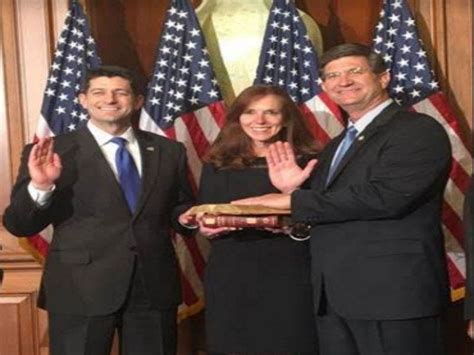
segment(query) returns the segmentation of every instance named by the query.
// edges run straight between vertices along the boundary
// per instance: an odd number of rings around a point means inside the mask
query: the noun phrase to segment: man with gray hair
[[[301,170],[296,163],[292,149],[287,143],[276,142],[271,148],[267,158],[272,183],[282,192],[234,202],[291,209],[293,221],[308,224],[311,229],[312,281],[321,355],[443,355],[440,315],[449,298],[449,292],[441,222],[441,209],[444,190],[451,164],[451,150],[449,140],[442,126],[429,116],[404,110],[391,100],[387,92],[390,76],[381,57],[365,46],[357,44],[343,44],[327,51],[321,58],[322,87],[329,97],[347,113],[349,118],[347,129],[328,144],[321,154],[315,171],[311,172],[311,165]],[[311,180],[311,189],[299,188],[308,176]]]

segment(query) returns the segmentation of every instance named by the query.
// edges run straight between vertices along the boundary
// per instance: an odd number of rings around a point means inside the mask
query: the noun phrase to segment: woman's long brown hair
[[[315,154],[318,150],[318,144],[307,127],[306,122],[301,112],[285,91],[277,87],[261,85],[256,85],[247,88],[236,98],[228,110],[225,124],[203,160],[211,163],[216,167],[220,168],[224,167],[241,168],[249,165],[257,158],[254,152],[251,138],[247,136],[241,127],[240,122],[240,116],[251,103],[259,99],[269,95],[275,96],[279,99],[282,106],[283,127],[273,141],[279,140],[289,142],[297,154]]]

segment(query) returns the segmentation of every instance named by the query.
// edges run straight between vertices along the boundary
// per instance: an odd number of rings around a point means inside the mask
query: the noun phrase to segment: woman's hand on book
[[[194,216],[194,217],[199,226],[199,232],[207,238],[209,239],[213,239],[221,236],[233,231],[237,230],[237,228],[233,227],[208,227],[204,225],[203,220],[203,219],[205,215],[204,213],[199,213]]]
[[[191,229],[195,229],[199,227],[199,225],[196,219],[196,216],[191,214],[189,214],[189,210],[188,210],[180,215],[179,214],[178,221],[179,223],[186,228]]]
[[[214,228],[206,227],[202,225],[202,222],[200,222],[200,233],[204,235],[205,237],[209,239],[213,239],[219,237],[220,237],[230,232],[237,230],[237,228],[231,227],[222,227]]]

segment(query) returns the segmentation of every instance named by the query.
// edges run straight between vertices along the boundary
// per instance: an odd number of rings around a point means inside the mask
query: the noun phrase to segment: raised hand
[[[266,155],[270,179],[273,185],[283,193],[289,194],[301,186],[304,182],[309,177],[317,162],[315,159],[311,160],[303,169],[298,166],[293,150],[288,142],[277,142],[270,145]]]
[[[54,184],[61,174],[62,166],[59,155],[53,151],[53,146],[54,144],[52,138],[41,138],[32,148],[28,160],[28,168],[32,183],[34,187],[40,190],[49,190]]]

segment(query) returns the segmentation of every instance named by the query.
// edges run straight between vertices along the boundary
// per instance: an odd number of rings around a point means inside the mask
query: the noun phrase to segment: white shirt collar
[[[354,123],[353,124],[350,120],[348,126],[354,126],[357,130],[358,133],[360,133],[378,116],[383,109],[384,109],[394,101],[390,98],[389,98],[372,109],[366,113]]]
[[[100,147],[108,143],[114,136],[107,132],[94,125],[90,119],[87,123],[87,127]],[[127,140],[131,144],[135,144],[136,138],[132,127],[129,127],[124,133],[119,136]]]

